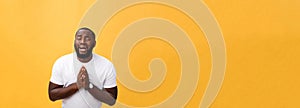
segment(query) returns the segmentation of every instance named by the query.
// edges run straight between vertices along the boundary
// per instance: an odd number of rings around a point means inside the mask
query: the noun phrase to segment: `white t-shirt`
[[[115,69],[113,65],[110,61],[103,57],[99,55],[93,53],[93,58],[87,63],[82,63],[78,60],[75,52],[70,54],[61,57],[54,63],[52,71],[52,75],[50,79],[51,82],[66,87],[73,83],[77,82],[77,76],[82,66],[84,66],[87,70],[89,77],[90,82],[96,86],[101,89],[106,88],[111,88],[116,86],[116,74]],[[62,107],[65,108],[100,108],[102,103],[95,98],[86,90],[85,91],[83,88],[71,96],[67,98],[63,99],[63,102]]]

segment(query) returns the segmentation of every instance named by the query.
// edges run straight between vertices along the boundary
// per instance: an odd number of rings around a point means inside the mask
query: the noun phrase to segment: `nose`
[[[80,41],[80,43],[85,43],[85,39],[83,37]]]

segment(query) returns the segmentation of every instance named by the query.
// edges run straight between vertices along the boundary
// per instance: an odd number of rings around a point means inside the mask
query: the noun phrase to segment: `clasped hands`
[[[79,73],[78,74],[77,79],[77,83],[78,89],[83,88],[87,90],[88,88],[89,90],[89,85],[90,81],[89,83],[89,78],[86,68],[83,66],[82,66]]]

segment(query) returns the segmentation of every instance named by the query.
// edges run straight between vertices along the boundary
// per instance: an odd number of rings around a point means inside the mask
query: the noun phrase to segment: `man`
[[[53,66],[52,73],[49,84],[48,92],[50,100],[53,101],[63,99],[63,108],[97,108],[101,107],[102,102],[110,105],[114,105],[116,101],[117,97],[116,74],[113,64],[110,61],[103,57],[92,52],[96,44],[95,35],[91,29],[87,28],[81,28],[76,31],[74,43],[75,53],[69,54],[61,57],[55,62]]]

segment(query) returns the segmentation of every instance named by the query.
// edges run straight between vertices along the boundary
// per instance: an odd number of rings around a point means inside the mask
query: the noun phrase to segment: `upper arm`
[[[106,88],[104,89],[112,95],[112,98],[113,96],[116,100],[117,99],[118,91],[117,86],[116,86],[112,88]]]
[[[59,58],[54,64],[52,68],[52,72],[50,80],[51,83],[59,85],[63,85],[63,74],[62,76],[63,68],[63,64],[61,60]]]
[[[105,79],[103,87],[106,88],[113,88],[117,86],[116,83],[116,72],[114,67],[113,64],[110,64],[107,68],[106,72],[107,72],[105,76]]]
[[[115,99],[117,99],[118,89],[117,90],[116,79],[116,72],[114,67],[112,63],[109,67],[108,74],[107,72],[106,79],[104,85],[105,90],[111,94]]]
[[[49,82],[48,91],[49,92],[54,89],[59,88],[63,88],[63,85],[59,85],[51,82]]]
[[[50,100],[54,101],[56,100],[55,95],[56,91],[55,89],[59,88],[63,88],[63,84],[62,71],[63,68],[62,63],[60,59],[58,59],[54,64],[52,68],[52,71],[51,76],[48,87],[48,93]]]
[[[59,85],[51,82],[49,82],[48,91],[48,95],[51,101],[55,101],[56,99],[54,97],[52,90],[56,89],[57,88],[63,88],[63,85]]]

